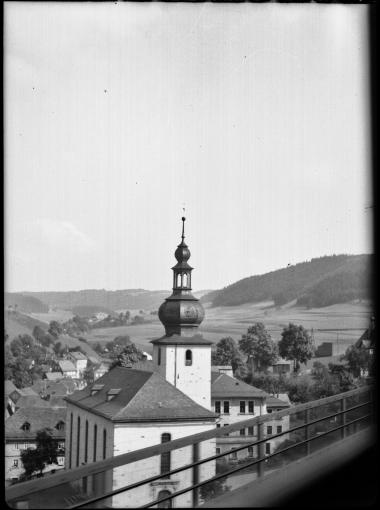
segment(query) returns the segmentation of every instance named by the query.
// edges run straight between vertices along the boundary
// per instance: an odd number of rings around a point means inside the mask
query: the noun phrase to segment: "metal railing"
[[[84,492],[77,496],[83,500],[68,499],[69,504],[63,505],[62,508],[79,508],[103,502],[108,498],[131,491],[139,487],[159,481],[188,470],[192,471],[192,481],[190,485],[140,506],[146,508],[165,502],[192,491],[192,507],[197,506],[200,502],[199,492],[202,487],[225,479],[230,476],[256,466],[256,477],[263,476],[266,464],[273,459],[296,449],[305,448],[301,455],[310,455],[312,446],[329,436],[336,439],[334,433],[339,435],[338,439],[344,439],[347,435],[355,433],[358,427],[368,426],[374,415],[373,409],[374,401],[371,387],[366,386],[340,394],[299,405],[275,412],[240,421],[228,426],[211,430],[132,452],[57,474],[45,479],[18,484],[6,489],[6,499],[9,506],[18,508],[17,502],[23,502],[23,508],[28,508],[27,501],[31,494],[41,493],[50,489],[82,479],[87,481],[90,477],[103,474],[118,467],[130,465],[135,462],[188,446],[192,447],[192,462],[163,473],[162,472],[130,484],[93,496]],[[257,427],[257,436],[242,436],[244,443],[236,448],[201,459],[199,453],[200,444],[204,441],[221,438],[227,434],[252,426]],[[201,480],[199,468],[206,463],[219,460],[248,448],[256,448],[258,457],[248,457],[242,465],[232,465],[229,470]],[[304,438],[268,454],[264,454],[264,444],[278,438],[286,437],[304,430]],[[276,434],[264,435],[264,423],[287,416],[291,419],[289,428]],[[326,427],[323,422],[328,422],[328,431]],[[240,436],[232,436],[238,441]],[[322,408],[326,411],[320,415]],[[323,429],[317,431],[318,426]],[[351,405],[346,404],[351,400]],[[247,443],[247,438],[252,439]],[[350,420],[348,414],[352,415]]]

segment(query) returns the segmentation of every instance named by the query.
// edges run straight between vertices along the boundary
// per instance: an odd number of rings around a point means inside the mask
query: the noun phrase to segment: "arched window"
[[[64,430],[65,426],[65,424],[62,420],[58,422],[56,426],[56,429],[59,430]]]
[[[185,365],[188,366],[192,365],[192,351],[188,349],[185,354]]]
[[[88,420],[86,420],[85,429],[85,449],[84,462],[87,463],[88,461],[88,430],[89,426],[88,424]]]
[[[29,431],[30,429],[30,424],[29,422],[25,422],[21,427],[21,429],[25,431]]]
[[[80,425],[81,421],[79,416],[78,415],[77,422],[77,451],[76,462],[77,468],[79,465],[80,447]]]
[[[183,275],[183,286],[186,287],[187,287],[187,275],[185,272]]]
[[[181,274],[178,274],[177,277],[177,287],[180,287],[181,285]]]
[[[72,464],[72,442],[73,424],[73,413],[71,413],[70,418],[70,424],[69,449],[69,467],[71,470]]]
[[[163,474],[169,471],[170,471],[171,463],[171,452],[169,451],[170,452],[165,452],[161,454],[161,474]],[[171,434],[169,433],[163,433],[161,436],[161,443],[163,443],[171,441]],[[163,478],[170,478],[170,475],[167,475]]]
[[[106,429],[103,429],[103,459],[106,459],[106,444],[107,434]]]
[[[94,428],[93,446],[93,459],[94,463],[96,461],[97,447],[97,426],[95,423]]]
[[[172,508],[172,500],[170,499],[159,503],[158,504],[158,508]],[[157,499],[160,499],[170,495],[171,494],[170,491],[166,490],[159,491]]]

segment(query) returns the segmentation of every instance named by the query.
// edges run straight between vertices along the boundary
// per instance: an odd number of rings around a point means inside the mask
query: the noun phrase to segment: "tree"
[[[94,380],[95,380],[94,373],[94,367],[92,363],[90,361],[83,373],[83,378],[85,381],[87,385],[87,386],[93,384]]]
[[[369,353],[367,349],[360,348],[354,345],[352,345],[347,349],[345,353],[341,358],[344,361],[346,361],[349,369],[352,373],[354,377],[360,377],[361,373],[369,369],[369,365],[370,357]]]
[[[239,349],[243,352],[250,358],[251,357],[256,365],[258,370],[262,370],[264,371],[271,365],[277,361],[278,357],[278,349],[276,343],[272,340],[263,323],[258,322],[248,328],[247,333],[241,336],[243,337],[239,341]]]
[[[133,343],[129,344],[131,345],[126,345],[117,356],[117,358],[110,367],[110,370],[116,366],[129,366],[139,361],[144,359],[145,357],[142,351]]]
[[[61,342],[56,342],[53,347],[53,349],[54,353],[58,356],[62,355],[63,351],[64,353],[64,348],[62,348],[62,346]]]
[[[40,326],[36,325],[33,330],[32,334],[35,340],[38,342],[42,343],[42,339],[45,337],[46,333]]]
[[[57,441],[53,439],[51,429],[46,428],[37,432],[36,437],[36,449],[27,449],[21,453],[21,458],[25,471],[25,477],[30,478],[33,473],[37,471],[42,475],[43,471],[47,464],[57,463],[57,458],[58,446]]]
[[[98,353],[98,354],[102,354],[103,353],[103,349],[99,342],[94,346],[94,351]]]
[[[49,328],[48,331],[56,340],[63,332],[63,328],[61,324],[59,322],[55,321],[51,321],[49,324]]]
[[[301,325],[299,326],[289,323],[288,327],[283,329],[281,336],[282,337],[278,345],[280,356],[288,360],[293,360],[294,373],[298,373],[300,367],[300,363],[305,363],[314,355],[314,349],[310,335]]]
[[[236,376],[237,375],[245,376],[246,372],[244,369],[243,365],[245,365],[240,352],[235,341],[232,337],[225,337],[220,340],[216,345],[216,351],[212,352],[212,365],[231,365],[234,373],[237,372]]]

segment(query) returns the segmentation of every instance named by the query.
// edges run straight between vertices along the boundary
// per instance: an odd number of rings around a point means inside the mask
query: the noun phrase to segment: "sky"
[[[58,291],[88,289],[170,289],[175,249],[181,239],[181,217],[185,207],[187,243],[192,253],[193,290],[219,289],[245,277],[263,273],[323,255],[372,253],[372,206],[367,5],[164,3],[107,3],[5,2],[4,26],[5,188],[5,290],[10,291]]]

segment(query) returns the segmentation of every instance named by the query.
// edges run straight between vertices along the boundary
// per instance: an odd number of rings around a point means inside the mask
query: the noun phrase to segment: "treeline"
[[[8,293],[6,292],[4,296],[5,307],[8,311],[32,313],[47,313],[49,309],[48,305],[47,305],[37,298],[32,296],[24,295],[20,293]]]
[[[349,301],[353,299],[371,298],[370,283],[371,279],[373,259],[373,255],[334,255],[317,258],[262,275],[254,276],[243,279],[219,291],[215,291],[200,298],[202,302],[212,302],[212,306],[232,306],[269,300],[273,300],[277,307],[294,300],[297,300],[297,304],[312,307],[320,307]]]

